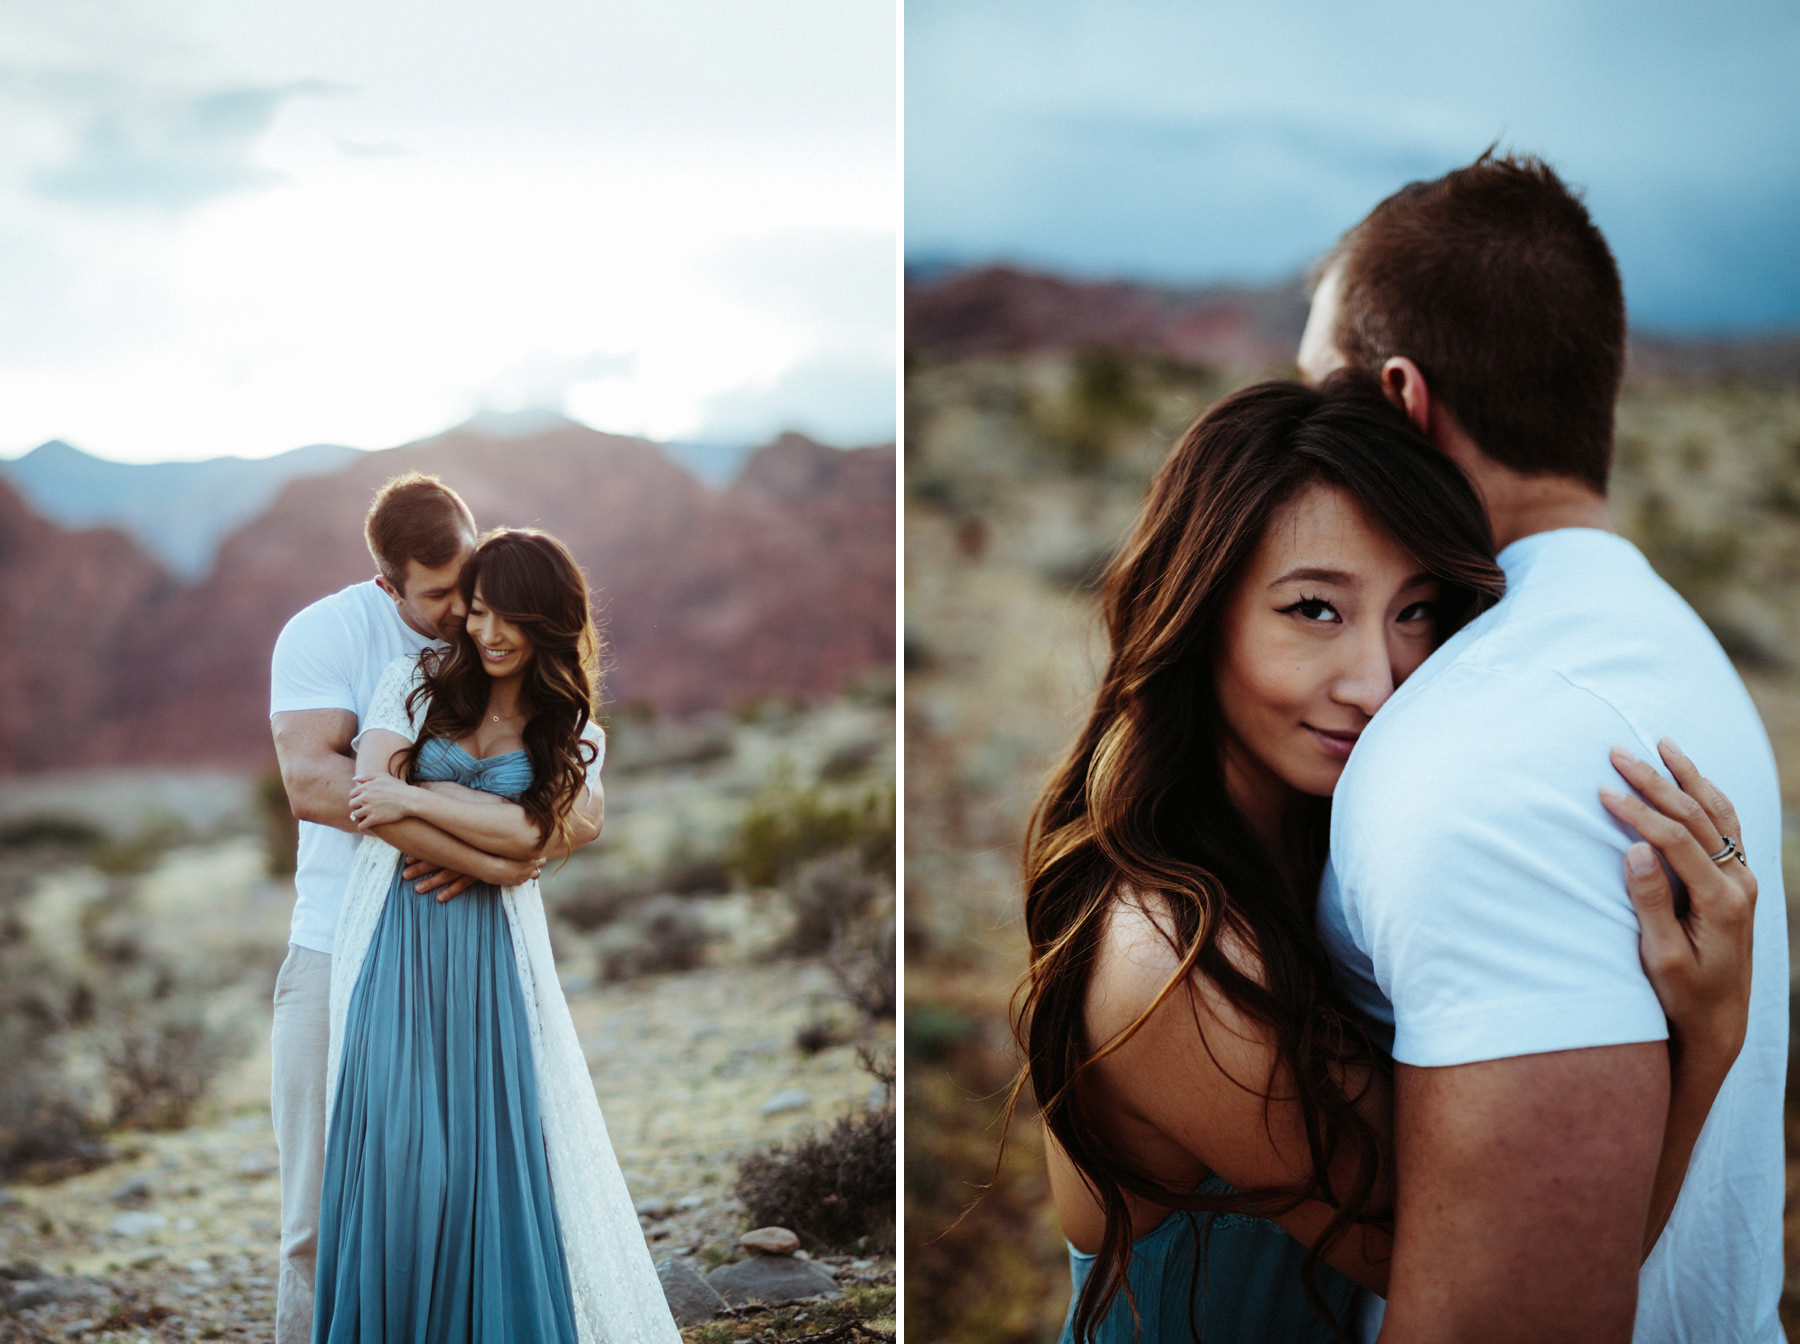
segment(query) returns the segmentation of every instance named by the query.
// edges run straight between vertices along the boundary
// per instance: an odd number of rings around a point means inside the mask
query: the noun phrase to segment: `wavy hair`
[[[1276,510],[1314,483],[1344,489],[1441,585],[1439,634],[1446,636],[1498,599],[1504,587],[1484,510],[1469,483],[1363,375],[1345,370],[1316,389],[1282,381],[1258,384],[1220,401],[1188,429],[1158,473],[1140,518],[1104,577],[1103,610],[1111,650],[1091,715],[1035,805],[1024,850],[1024,910],[1032,962],[1015,998],[1014,1029],[1026,1058],[1011,1103],[1030,1082],[1048,1129],[1080,1172],[1105,1214],[1103,1241],[1074,1313],[1075,1338],[1086,1339],[1126,1282],[1132,1242],[1126,1192],[1178,1210],[1278,1212],[1315,1197],[1335,1208],[1331,1222],[1304,1259],[1304,1291],[1317,1312],[1330,1321],[1314,1279],[1322,1256],[1366,1214],[1381,1162],[1380,1136],[1356,1108],[1362,1067],[1383,1065],[1338,987],[1313,924],[1316,885],[1292,891],[1228,795],[1222,767],[1220,715],[1212,687],[1219,616]],[[1271,1028],[1279,1051],[1264,1105],[1281,1071],[1290,1075],[1301,1109],[1314,1177],[1302,1190],[1257,1190],[1215,1197],[1168,1189],[1119,1159],[1084,1118],[1080,1082],[1087,1067],[1131,1037],[1160,1003],[1193,975],[1205,976],[1236,1008]],[[1167,936],[1180,965],[1138,1021],[1110,1042],[1087,1039],[1085,1003],[1110,908],[1123,892],[1160,893],[1170,908]],[[1323,870],[1330,800],[1317,799],[1310,820],[1309,873]],[[1353,1177],[1334,1186],[1328,1172],[1333,1155],[1353,1154]],[[1253,950],[1261,971],[1246,974],[1224,949],[1233,944]]]
[[[586,771],[598,750],[581,736],[599,704],[600,648],[585,577],[567,548],[554,537],[535,529],[501,529],[486,533],[460,576],[464,600],[471,600],[479,583],[484,604],[521,630],[535,651],[522,673],[521,705],[527,717],[521,733],[532,771],[532,782],[519,801],[545,841],[567,838],[571,825],[568,811],[585,786]],[[424,696],[429,704],[419,738],[405,754],[405,776],[411,780],[422,744],[432,736],[458,740],[477,729],[487,711],[491,683],[471,635],[465,629],[446,649],[422,656],[423,680],[407,700],[410,713]]]

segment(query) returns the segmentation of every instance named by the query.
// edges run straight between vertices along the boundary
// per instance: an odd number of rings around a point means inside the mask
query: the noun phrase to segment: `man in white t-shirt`
[[[324,1155],[330,961],[339,910],[361,834],[348,815],[355,756],[350,746],[384,670],[392,661],[458,635],[467,614],[458,579],[477,542],[474,520],[464,501],[440,480],[414,472],[388,481],[377,493],[365,521],[365,537],[378,575],[313,603],[288,620],[274,647],[271,680],[271,726],[289,804],[300,823],[291,942],[274,990],[272,1110],[281,1166],[282,1224],[276,1329],[277,1344],[302,1344],[311,1337],[316,1241]],[[445,866],[456,852],[442,831],[414,818],[383,828],[382,837],[406,852],[417,890],[453,899],[471,880]],[[585,844],[599,833],[603,804],[598,778],[590,774],[588,792],[577,806],[572,845]]]
[[[1347,365],[1365,370],[1470,477],[1485,502],[1509,584],[1505,599],[1447,643],[1395,693],[1361,737],[1337,788],[1318,924],[1354,1002],[1392,1032],[1395,1081],[1396,1241],[1382,1341],[1677,1341],[1758,1344],[1779,1339],[1788,973],[1778,780],[1769,743],[1741,682],[1705,626],[1629,544],[1609,531],[1605,493],[1626,333],[1621,285],[1609,249],[1579,202],[1541,162],[1485,156],[1469,167],[1395,193],[1346,236],[1323,265],[1298,363],[1309,382]],[[1736,804],[1743,848],[1759,881],[1751,1014],[1746,1042],[1696,1144],[1680,1199],[1647,1261],[1641,1245],[1670,1086],[1666,1022],[1642,972],[1622,856],[1636,837],[1601,809],[1599,789],[1623,786],[1607,759],[1615,744],[1653,762],[1662,736],[1677,740]]]

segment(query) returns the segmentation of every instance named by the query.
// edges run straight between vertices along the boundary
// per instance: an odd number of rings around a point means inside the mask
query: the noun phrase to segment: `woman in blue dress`
[[[334,947],[327,1142],[315,1307],[314,1341],[397,1343],[679,1341],[609,1142],[552,960],[533,858],[507,859],[569,836],[576,807],[594,790],[605,740],[592,722],[599,654],[584,577],[566,549],[547,534],[503,529],[484,538],[462,576],[468,624],[452,645],[390,666],[356,740],[358,778],[351,813],[364,832]],[[466,871],[478,881],[453,901],[418,895],[401,876],[400,854],[379,837],[382,828],[409,816],[430,822],[467,845]]]
[[[1320,389],[1270,382],[1227,397],[1191,428],[1171,455],[1103,585],[1110,654],[1090,719],[1037,802],[1025,854],[1025,920],[1033,957],[1019,1016],[1028,1080],[1046,1121],[1052,1192],[1069,1248],[1075,1292],[1063,1338],[1108,1344],[1197,1338],[1226,1344],[1346,1341],[1387,1283],[1391,1200],[1389,1067],[1338,988],[1313,921],[1332,791],[1363,725],[1438,644],[1498,598],[1504,587],[1483,508],[1466,481],[1370,383],[1343,374]],[[1748,924],[1721,921],[1706,952],[1654,984],[1681,1042],[1645,1253],[1672,1208],[1693,1142],[1743,1038],[1749,985]],[[1663,852],[1701,911],[1729,906],[1752,880],[1739,864],[1716,865],[1696,828]],[[1682,805],[1681,792],[1640,762],[1618,768],[1667,817]],[[1691,762],[1666,757],[1681,787],[1708,805]],[[1640,906],[1646,937],[1674,932],[1669,912]],[[1728,804],[1715,799],[1705,828],[1738,835]],[[1667,879],[1627,878],[1634,906]],[[1635,802],[1609,806],[1626,822],[1646,819]]]

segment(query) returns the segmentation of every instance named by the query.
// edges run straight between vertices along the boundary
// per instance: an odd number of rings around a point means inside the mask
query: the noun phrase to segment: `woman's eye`
[[[1284,614],[1296,614],[1306,621],[1325,623],[1336,620],[1339,616],[1336,610],[1328,601],[1312,598],[1303,598],[1282,610]]]
[[[1409,605],[1400,612],[1398,621],[1405,623],[1436,620],[1436,603],[1423,600]]]

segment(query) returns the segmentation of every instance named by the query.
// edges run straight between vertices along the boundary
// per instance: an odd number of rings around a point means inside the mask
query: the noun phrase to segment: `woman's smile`
[[[1335,731],[1318,728],[1310,724],[1303,724],[1318,740],[1328,755],[1347,760],[1360,734],[1360,730],[1348,731]]]
[[[485,671],[493,677],[510,677],[523,671],[533,656],[534,645],[519,626],[509,621],[487,604],[478,583],[471,597],[464,629],[477,651]]]

